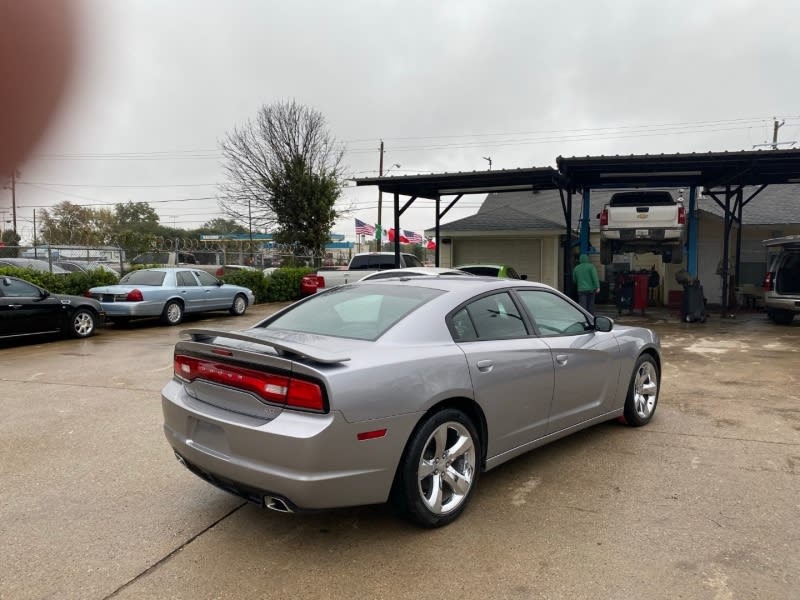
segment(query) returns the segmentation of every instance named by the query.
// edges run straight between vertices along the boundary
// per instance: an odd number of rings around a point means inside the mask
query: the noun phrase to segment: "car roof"
[[[778,247],[782,246],[795,247],[795,246],[800,247],[800,235],[791,235],[777,238],[773,238],[762,241],[762,245],[766,247]]]
[[[521,288],[552,290],[553,288],[543,283],[517,279],[510,279],[482,276],[442,275],[435,277],[414,277],[401,281],[386,279],[359,281],[346,285],[362,285],[366,286],[379,285],[393,285],[414,286],[473,294],[478,294],[492,289]]]
[[[366,275],[361,280],[369,280],[373,278],[386,280],[387,279],[411,276],[439,276],[444,275],[467,276],[474,276],[470,273],[462,272],[458,269],[453,267],[405,267],[405,268],[380,271]]]

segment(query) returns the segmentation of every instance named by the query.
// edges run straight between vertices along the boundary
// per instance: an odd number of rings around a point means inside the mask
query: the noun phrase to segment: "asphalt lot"
[[[659,408],[651,424],[638,430],[609,422],[535,451],[484,475],[468,510],[454,525],[430,532],[396,519],[387,506],[373,506],[306,515],[284,515],[260,509],[214,489],[176,463],[161,431],[160,389],[172,374],[171,354],[180,329],[150,323],[102,330],[95,338],[0,346],[0,600],[45,599],[441,598],[534,599],[788,599],[800,597],[800,326],[775,327],[760,312],[687,325],[665,311],[647,316],[622,316],[619,322],[651,325],[661,335],[665,362]],[[212,317],[188,323],[235,330],[255,321],[275,307],[258,306],[242,318]]]

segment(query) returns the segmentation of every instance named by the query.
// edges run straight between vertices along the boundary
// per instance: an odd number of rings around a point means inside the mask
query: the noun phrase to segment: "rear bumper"
[[[682,239],[683,229],[675,229],[649,228],[645,226],[640,228],[601,228],[601,239],[613,240],[617,240],[625,242],[638,242],[647,243],[655,241],[672,242],[680,242]]]
[[[386,502],[388,498],[396,469],[408,438],[419,417],[416,413],[359,423],[349,423],[338,412],[322,415],[285,410],[271,420],[255,418],[214,407],[190,397],[180,382],[172,380],[162,390],[165,435],[169,443],[188,468],[211,483],[254,502],[261,502],[264,496],[271,495],[285,499],[291,507],[310,510]],[[357,439],[357,433],[387,428],[385,437],[363,441]]]
[[[122,317],[147,317],[158,316],[162,313],[164,306],[164,302],[153,302],[143,301],[141,302],[100,302],[102,306],[107,318]]]
[[[766,292],[764,299],[764,303],[767,309],[776,310],[783,310],[796,313],[800,313],[800,297],[796,296],[782,296],[774,295],[774,293]]]

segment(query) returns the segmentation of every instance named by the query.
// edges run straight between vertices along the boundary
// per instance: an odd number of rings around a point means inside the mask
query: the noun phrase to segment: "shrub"
[[[282,268],[275,271],[270,275],[264,276],[261,271],[244,270],[227,273],[220,278],[226,283],[243,286],[252,290],[256,297],[256,303],[273,302],[286,302],[300,299],[300,281],[304,275],[317,272],[313,269],[306,267]]]
[[[0,267],[0,276],[7,275],[22,279],[46,289],[53,293],[62,294],[81,295],[91,287],[116,284],[119,278],[112,273],[101,269],[92,270],[87,273],[76,272],[65,275],[58,275],[26,268],[22,269],[14,267]]]
[[[300,291],[300,285],[302,277],[308,274],[316,272],[315,269],[306,267],[281,268],[275,271],[268,277],[269,281],[267,293],[267,298],[269,302],[282,302],[298,300],[301,296]]]
[[[261,271],[245,270],[237,270],[224,274],[220,279],[226,283],[245,287],[251,289],[255,295],[256,303],[262,303],[267,302],[268,277],[265,277]]]
[[[65,277],[64,293],[75,295],[83,295],[84,292],[93,287],[113,285],[118,283],[119,277],[113,273],[102,269],[93,269],[87,272],[74,272]]]

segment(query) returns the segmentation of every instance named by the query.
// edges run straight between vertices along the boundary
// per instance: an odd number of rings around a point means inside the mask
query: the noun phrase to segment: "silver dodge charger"
[[[518,280],[443,275],[370,281],[341,286],[298,302],[242,332],[188,329],[174,351],[174,376],[162,390],[165,434],[179,461],[192,472],[220,488],[277,511],[290,512],[394,501],[409,518],[426,527],[448,525],[464,511],[481,473],[534,448],[600,422],[618,418],[632,426],[646,425],[653,416],[658,398],[661,362],[659,338],[649,329],[619,326],[605,316],[592,317],[567,297],[546,285]]]

